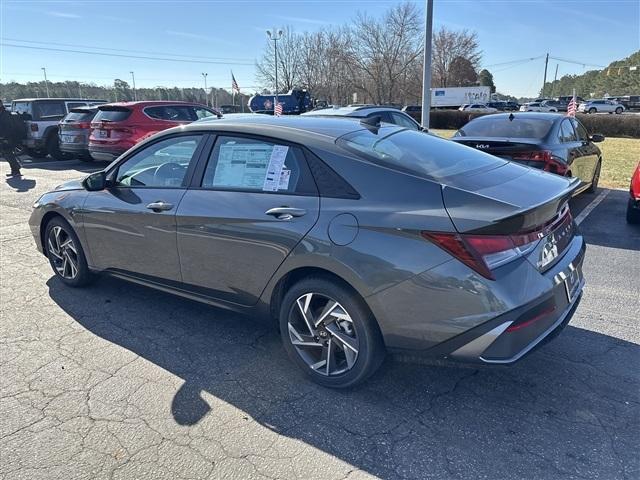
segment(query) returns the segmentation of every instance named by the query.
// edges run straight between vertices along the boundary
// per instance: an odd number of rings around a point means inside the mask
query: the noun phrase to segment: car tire
[[[371,376],[379,367],[384,359],[385,351],[381,333],[374,317],[360,296],[350,288],[338,281],[320,276],[307,278],[293,285],[286,293],[281,303],[279,321],[282,340],[286,351],[291,359],[312,381],[326,387],[335,388],[348,388],[361,383]]]
[[[621,114],[623,113],[623,109],[620,107],[619,107],[615,109],[615,113],[617,114]]]
[[[593,107],[589,108],[588,112],[589,114],[593,114],[597,113],[597,109]]]
[[[46,150],[32,149],[27,149],[26,154],[33,158],[44,158],[48,155]]]
[[[592,194],[596,192],[597,190],[598,185],[600,176],[602,161],[600,160],[597,165],[592,180],[591,184],[589,187],[586,191],[588,193]]]
[[[73,229],[67,221],[60,217],[55,217],[46,224],[43,245],[44,250],[52,268],[57,278],[70,287],[83,287],[91,282],[93,275],[88,266],[85,255],[78,237]]]
[[[640,208],[634,208],[634,200],[630,198],[628,202],[626,214],[626,219],[627,223],[632,224],[640,224]]]
[[[59,139],[56,133],[52,133],[48,135],[46,142],[46,148],[47,152],[53,159],[61,161],[62,160],[66,160],[72,157],[68,154],[61,151],[59,147]]]

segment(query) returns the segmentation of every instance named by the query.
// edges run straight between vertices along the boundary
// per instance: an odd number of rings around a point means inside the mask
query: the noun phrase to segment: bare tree
[[[451,86],[451,66],[455,59],[460,58],[466,59],[472,66],[475,71],[477,71],[481,60],[482,53],[479,49],[476,33],[463,30],[458,32],[450,30],[445,27],[441,27],[434,35],[433,41],[432,73],[434,86],[443,87]]]
[[[277,43],[278,55],[278,92],[289,91],[300,83],[301,50],[301,35],[295,33],[290,27],[283,29],[284,33]],[[274,88],[275,82],[275,71],[274,64],[275,60],[274,49],[274,41],[268,40],[262,59],[256,65],[258,80],[263,84]]]

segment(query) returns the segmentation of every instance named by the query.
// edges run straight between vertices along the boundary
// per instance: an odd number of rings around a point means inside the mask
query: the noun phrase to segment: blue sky
[[[0,0],[0,33],[3,43],[33,47],[86,50],[90,47],[103,47],[117,50],[93,50],[108,53],[144,56],[150,51],[166,56],[173,54],[217,58],[220,63],[165,62],[119,57],[87,55],[56,51],[2,46],[0,53],[0,82],[42,80],[42,67],[46,67],[49,80],[74,80],[110,85],[116,77],[130,82],[130,71],[135,71],[137,86],[202,86],[202,72],[208,72],[208,85],[230,88],[230,72],[232,68],[242,91],[251,92],[257,87],[253,65],[260,56],[266,40],[266,28],[289,26],[298,31],[315,30],[346,23],[360,11],[378,17],[396,1],[390,0],[266,0],[262,1],[224,0],[121,0],[87,1]],[[483,53],[483,64],[492,72],[499,91],[517,96],[536,96],[541,87],[544,63],[543,58],[518,64],[496,65],[514,60],[538,57],[548,52],[553,56],[594,65],[604,65],[640,50],[640,0],[576,1],[565,0],[537,1],[434,0],[434,29],[441,25],[454,29],[476,30]],[[558,77],[567,74],[578,74],[597,67],[550,60],[548,77],[552,79],[558,63]],[[420,7],[424,7],[424,0],[415,0]],[[43,43],[25,43],[18,40]]]

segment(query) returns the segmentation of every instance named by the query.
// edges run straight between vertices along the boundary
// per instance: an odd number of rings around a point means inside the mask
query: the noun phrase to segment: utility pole
[[[136,89],[135,76],[133,71],[130,72],[130,73],[132,77],[133,86],[134,100],[135,101],[137,101],[137,93]]]
[[[275,108],[278,103],[278,68],[277,45],[277,41],[281,39],[283,32],[282,30],[277,30],[277,33],[274,28],[274,31],[267,30],[267,34],[269,39],[273,40],[274,44],[274,48],[275,64],[274,63],[275,71],[275,91],[274,112],[275,116]]]
[[[547,72],[549,56],[549,52],[548,54],[547,52],[545,60],[545,65],[543,82],[542,86],[541,97],[544,98],[544,93],[547,76]]]
[[[209,106],[209,100],[207,88],[207,73],[202,73],[202,75],[204,79],[204,89],[205,93],[206,105]]]
[[[46,69],[45,67],[41,67],[41,68],[44,73],[44,77],[45,85],[46,89],[47,97],[50,98],[50,94],[49,90],[47,77],[46,73]]]
[[[554,77],[554,82],[552,86],[551,96],[553,97],[553,95],[555,91],[555,83],[557,80],[558,68],[559,64],[556,64],[555,72]]]
[[[423,79],[422,100],[422,108],[421,121],[423,129],[428,131],[430,119],[431,95],[431,86],[432,42],[433,12],[433,0],[426,0],[426,17],[424,43]]]

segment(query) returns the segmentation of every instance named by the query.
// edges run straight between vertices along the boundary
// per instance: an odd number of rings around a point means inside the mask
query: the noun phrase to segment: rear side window
[[[546,119],[524,118],[514,115],[513,120],[509,120],[509,117],[493,118],[486,116],[473,120],[467,124],[456,133],[456,136],[479,137],[531,138],[543,138],[548,134],[553,125],[553,120]]]
[[[12,106],[12,112],[14,112],[22,114],[27,114],[32,115],[32,104],[29,102],[14,102]]]
[[[313,181],[307,168],[302,152],[296,147],[282,145],[259,139],[255,139],[240,137],[222,136],[217,139],[216,144],[211,154],[202,182],[202,187],[226,190],[238,190],[255,192],[292,193],[310,194],[315,193]]]
[[[453,176],[462,174],[469,175],[480,170],[497,167],[506,163],[505,161],[484,153],[459,145],[454,142],[442,139],[420,132],[404,129],[378,129],[376,133],[369,130],[362,130],[348,134],[338,139],[338,144],[349,150],[357,153],[373,163],[438,181]]]
[[[418,126],[416,123],[406,116],[400,113],[392,112],[391,115],[394,124],[407,128],[414,130],[418,130]]]
[[[107,122],[119,122],[128,119],[131,114],[131,110],[126,108],[113,108],[111,109],[104,109],[106,110],[99,109],[98,112],[94,118],[94,122],[98,122],[102,121]]]
[[[64,102],[36,102],[34,112],[34,120],[46,120],[50,119],[53,120],[62,118],[67,113],[66,108]]]
[[[189,106],[157,106],[153,107],[149,107],[144,109],[145,114],[150,117],[155,119],[173,121],[193,121],[197,119],[193,110],[193,107]]]

